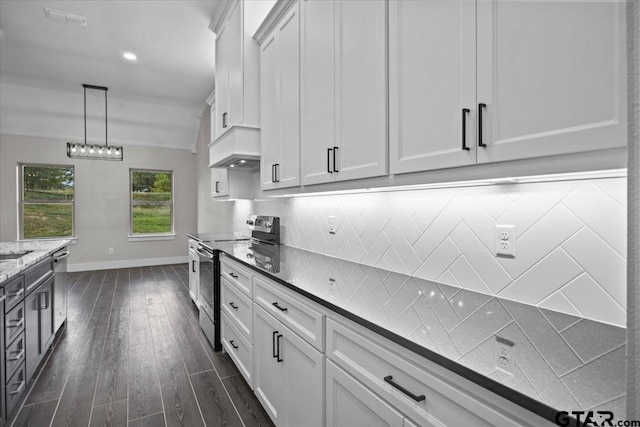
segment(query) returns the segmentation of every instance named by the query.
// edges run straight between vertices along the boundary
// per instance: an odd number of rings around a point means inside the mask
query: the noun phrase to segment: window
[[[150,235],[173,234],[173,201],[172,192],[173,184],[172,171],[135,170],[131,168],[130,173],[131,197],[131,235]]]
[[[27,239],[74,237],[74,166],[37,165],[33,164],[22,164],[20,168],[21,181],[20,198],[20,238]]]

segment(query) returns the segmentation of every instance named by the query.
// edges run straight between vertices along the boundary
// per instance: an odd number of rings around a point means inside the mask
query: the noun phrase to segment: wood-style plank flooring
[[[55,343],[13,425],[22,426],[248,426],[273,425],[256,398],[227,355],[213,350],[198,325],[198,313],[188,294],[188,275],[187,264],[75,273],[68,274],[68,316],[66,329]]]

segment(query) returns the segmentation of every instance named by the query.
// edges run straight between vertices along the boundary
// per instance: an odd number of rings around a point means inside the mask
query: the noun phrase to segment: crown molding
[[[298,0],[278,0],[255,33],[253,37],[260,46],[268,34],[270,34],[276,25],[283,16]]]

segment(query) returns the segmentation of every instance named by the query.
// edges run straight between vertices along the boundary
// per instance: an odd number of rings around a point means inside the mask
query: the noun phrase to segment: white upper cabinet
[[[389,56],[390,170],[392,174],[435,169],[472,164],[476,162],[475,125],[476,84],[475,41],[475,2],[467,0],[439,0],[409,1],[398,0],[389,2]]]
[[[335,69],[336,81],[336,145],[339,153],[334,153],[336,160],[332,170],[337,171],[335,179],[340,181],[385,175],[388,173],[387,162],[388,145],[387,140],[387,1],[379,0],[356,0],[342,1],[335,1],[336,15],[335,30],[336,44]]]
[[[236,0],[229,3],[229,7],[222,21],[213,29],[216,34],[216,65],[215,76],[216,98],[216,138],[220,138],[234,126],[258,127],[260,123],[259,98],[259,56],[257,43],[252,38],[253,34],[268,12],[273,5],[273,1],[242,1]]]
[[[261,152],[261,186],[263,190],[300,186],[300,117],[299,46],[300,42],[299,29],[299,7],[296,3],[276,25],[273,31],[263,41],[260,47],[261,72],[260,76],[262,123],[260,140]]]
[[[626,142],[626,118],[625,1],[552,1],[524,0],[518,1],[484,0],[477,2],[478,14],[477,44],[478,52],[478,104],[486,104],[482,109],[482,142],[486,147],[478,147],[478,162],[489,162],[588,151],[624,146]]]
[[[303,184],[307,185],[333,181],[340,181],[387,175],[387,2],[379,0],[352,0],[348,1],[306,0],[302,4],[301,53],[301,156]]]
[[[335,1],[306,0],[301,3],[301,111],[301,154],[302,184],[308,185],[333,181],[332,154],[335,143],[335,102],[334,21]]]

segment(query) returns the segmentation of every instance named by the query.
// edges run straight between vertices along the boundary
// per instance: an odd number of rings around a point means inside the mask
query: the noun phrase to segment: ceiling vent
[[[87,21],[86,17],[72,14],[48,8],[44,8],[45,17],[58,22],[64,22],[81,26],[87,26]]]

